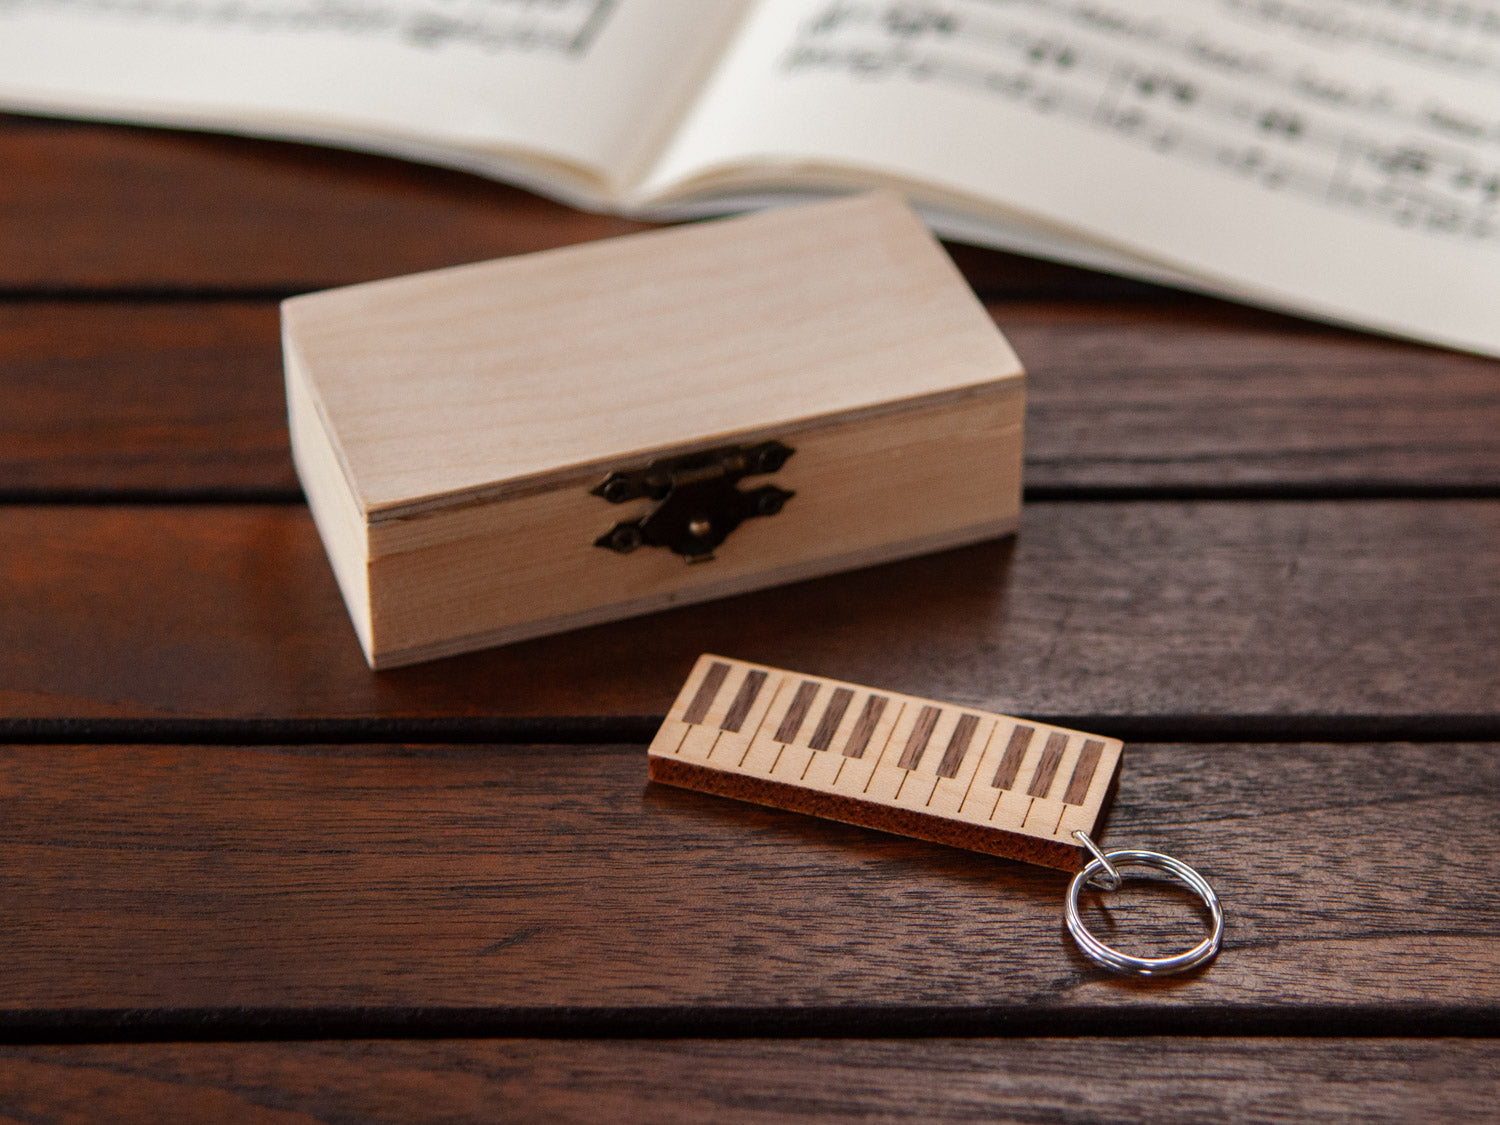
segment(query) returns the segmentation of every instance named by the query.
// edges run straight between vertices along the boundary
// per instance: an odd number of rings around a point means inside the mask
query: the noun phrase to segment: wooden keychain
[[[1066,928],[1088,958],[1109,970],[1151,976],[1182,972],[1210,961],[1221,947],[1224,910],[1211,886],[1190,866],[1160,852],[1136,850],[1101,851],[1091,838],[1118,778],[1122,742],[1041,723],[706,654],[698,661],[648,750],[649,776],[656,781],[1075,872],[1064,900]],[[1085,885],[1112,892],[1122,885],[1121,867],[1156,868],[1184,882],[1210,911],[1210,933],[1198,945],[1171,957],[1147,958],[1123,953],[1096,939],[1081,920],[1077,900]]]

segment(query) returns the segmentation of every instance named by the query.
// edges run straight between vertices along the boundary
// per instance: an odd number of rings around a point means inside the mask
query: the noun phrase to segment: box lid
[[[283,303],[283,325],[289,377],[303,380],[355,499],[371,522],[450,504],[530,492],[614,468],[630,458],[698,448],[728,439],[786,435],[833,415],[843,420],[958,396],[1023,375],[1021,365],[944,252],[898,195],[874,194],[670,229],[311,294]]]

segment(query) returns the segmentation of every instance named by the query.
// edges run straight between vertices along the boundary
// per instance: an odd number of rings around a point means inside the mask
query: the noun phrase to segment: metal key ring
[[[1095,856],[1071,881],[1065,901],[1065,917],[1067,929],[1084,954],[1098,965],[1118,972],[1157,976],[1183,972],[1211,960],[1219,952],[1224,928],[1223,910],[1216,893],[1203,877],[1190,866],[1168,855],[1151,851],[1125,850],[1102,853],[1084,833],[1074,833]],[[1122,867],[1147,867],[1164,871],[1178,878],[1195,892],[1209,909],[1212,921],[1211,932],[1204,940],[1187,951],[1169,957],[1147,958],[1126,954],[1099,941],[1084,925],[1079,914],[1078,899],[1083,887],[1099,876],[1114,877],[1114,887],[1104,887],[1111,891],[1120,884],[1120,877],[1114,865]]]

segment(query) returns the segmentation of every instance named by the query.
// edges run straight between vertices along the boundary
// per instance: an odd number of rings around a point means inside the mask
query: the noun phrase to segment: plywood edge
[[[1015,395],[1024,405],[1025,371],[1019,369],[1009,375],[935,393],[881,402],[833,415],[819,415],[767,423],[731,433],[706,434],[691,441],[636,451],[626,457],[604,457],[505,481],[484,483],[469,489],[384,504],[359,502],[371,527],[437,515],[467,507],[487,505],[561,489],[592,486],[614,471],[640,468],[656,460],[729,444],[747,445],[775,438],[788,439],[911,412],[944,408],[979,399]]]
[[[384,670],[498,645],[503,645],[631,617],[678,606],[690,605],[773,586],[972,544],[1014,533],[1019,525],[1019,515],[978,524],[938,534],[839,555],[818,558],[772,570],[743,575],[724,582],[591,608],[577,613],[539,619],[402,649],[367,651],[372,668]]]
[[[373,650],[373,621],[370,602],[369,541],[363,515],[353,497],[307,387],[294,348],[285,352],[288,425],[293,464],[308,502],[308,506],[360,644],[368,661]]]
[[[1082,868],[1084,849],[999,829],[923,815],[908,810],[772,780],[722,772],[677,759],[648,754],[648,774],[651,780],[681,787],[978,852],[1075,872]]]
[[[316,382],[310,375],[300,347],[295,339],[293,326],[288,317],[288,305],[297,298],[282,301],[280,308],[280,322],[285,384],[289,405],[294,385],[303,395],[309,410],[304,412],[304,421],[315,422],[322,442],[327,447],[342,487],[341,491],[354,511],[358,512],[361,523],[368,523],[369,513],[368,507],[357,486],[354,473],[334,427],[330,425],[327,410],[319,394]]]

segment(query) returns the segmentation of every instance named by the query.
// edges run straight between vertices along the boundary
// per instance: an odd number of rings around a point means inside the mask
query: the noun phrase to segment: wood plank
[[[1336,503],[1071,503],[1027,505],[1019,537],[386,673],[367,670],[308,515],[288,507],[1,507],[0,707],[14,738],[22,719],[301,718],[663,714],[699,653],[710,652],[1128,738],[1133,719],[1228,721],[1231,738],[1297,728],[1297,718],[1326,718],[1330,736],[1358,735],[1366,718],[1424,722],[1421,738],[1446,729],[1441,722],[1500,713],[1494,653],[1500,650],[1500,503],[1384,501]]]
[[[990,310],[1028,368],[1027,486],[1041,489],[1215,487],[1383,490],[1497,487],[1500,478],[1500,362],[1309,324],[1264,312],[1204,302],[1171,306],[992,305]]]
[[[270,302],[192,304],[0,304],[0,395],[7,407],[0,415],[0,489],[10,494],[113,491],[148,491],[169,494],[281,493],[293,498],[299,491],[289,454],[276,307]]]
[[[775,1123],[821,1120],[1152,1123],[1339,1121],[1354,1125],[1486,1119],[1493,1111],[1500,1044],[1485,1040],[1139,1039],[1049,1039],[706,1041],[593,1042],[517,1040],[484,1041],[177,1044],[0,1048],[0,1120],[155,1122],[352,1120],[412,1123],[474,1121]]]
[[[0,166],[14,171],[0,183],[0,290],[43,292],[106,290],[250,291],[315,289],[575,243],[646,228],[646,224],[586,213],[477,176],[358,153],[239,137],[0,116]],[[970,282],[988,296],[1177,299],[1176,295],[1151,285],[966,246],[954,252]]]
[[[564,245],[644,229],[639,223],[581,212],[479,177],[387,159],[300,145],[174,131],[113,126],[37,123],[0,129],[0,166],[9,170],[0,185],[0,289],[41,292],[86,290],[306,290]]]
[[[991,311],[1029,368],[1026,482],[1033,490],[1084,488],[1348,488],[1404,490],[1500,487],[1500,363],[1343,332],[1305,327],[1283,318],[1208,302],[1171,308],[1043,303],[991,304]],[[189,496],[237,491],[292,492],[296,486],[288,454],[277,317],[271,302],[173,303],[35,302],[0,307],[0,491],[155,491]]]
[[[641,747],[0,747],[6,954],[0,961],[0,1032],[10,1037],[44,1034],[300,1037],[334,1034],[673,1034],[1194,1033],[1491,1034],[1500,1024],[1500,898],[1491,879],[1498,847],[1484,829],[1500,810],[1500,745],[1129,745],[1105,844],[1162,849],[1191,863],[1217,886],[1229,918],[1223,953],[1194,978],[1120,981],[1082,959],[1060,925],[1065,873],[647,782]],[[1201,924],[1184,899],[1134,884],[1093,925],[1143,953],[1196,942]]]

